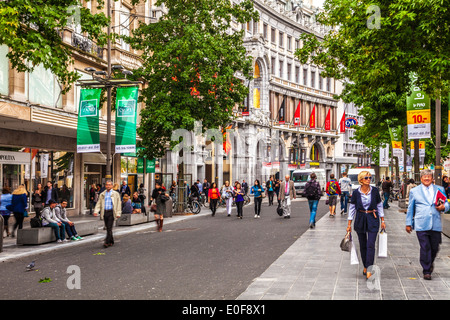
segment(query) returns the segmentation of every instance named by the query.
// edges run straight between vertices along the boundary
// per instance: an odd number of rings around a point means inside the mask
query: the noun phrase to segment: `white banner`
[[[28,164],[29,166],[31,158],[30,159],[31,155],[30,153],[22,152],[2,151],[0,151],[0,164]]]
[[[41,154],[40,163],[40,177],[43,178],[47,178],[48,176],[48,168],[49,158],[49,154]]]
[[[382,167],[388,167],[389,165],[389,146],[385,146],[379,149],[379,166]]]

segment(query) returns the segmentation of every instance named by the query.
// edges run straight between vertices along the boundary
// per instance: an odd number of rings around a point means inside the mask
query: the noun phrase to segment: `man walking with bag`
[[[420,245],[420,262],[423,269],[424,280],[431,280],[431,275],[434,268],[434,261],[437,255],[441,241],[442,226],[441,217],[441,213],[448,211],[450,206],[447,200],[445,191],[443,187],[433,184],[433,171],[429,169],[425,169],[420,172],[421,185],[411,189],[409,196],[409,200],[406,219],[406,232],[411,233],[414,228]]]
[[[102,192],[99,196],[97,203],[94,210],[94,216],[97,216],[100,212],[100,219],[104,221],[107,233],[104,243],[104,247],[106,248],[113,245],[114,243],[113,235],[112,230],[114,221],[121,217],[121,197],[119,193],[112,190],[113,185],[112,181],[107,181],[105,185],[106,190]]]
[[[284,211],[283,215],[285,219],[290,219],[291,209],[291,201],[296,198],[296,193],[294,185],[294,182],[291,180],[289,175],[285,175],[285,181],[281,183],[280,184],[280,190],[279,194],[278,199],[282,204],[283,210]]]

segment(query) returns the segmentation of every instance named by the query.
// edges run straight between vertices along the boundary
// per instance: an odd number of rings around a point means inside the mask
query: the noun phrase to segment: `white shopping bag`
[[[357,254],[356,248],[353,242],[352,241],[351,248],[351,265],[357,265],[359,264],[359,260]]]
[[[378,243],[379,248],[378,257],[387,257],[387,234],[385,230],[383,228],[380,232],[379,237],[379,245]]]

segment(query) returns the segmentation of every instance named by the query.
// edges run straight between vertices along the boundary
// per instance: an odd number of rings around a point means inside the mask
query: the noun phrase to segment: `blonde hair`
[[[127,202],[130,198],[128,194],[125,194],[123,197],[123,201],[122,199],[123,202]]]
[[[118,183],[114,183],[113,188],[111,189],[116,190],[120,189],[119,188],[119,184]]]
[[[16,189],[14,190],[12,194],[15,195],[27,194],[27,192],[24,186],[25,185],[21,185]]]
[[[362,182],[361,182],[364,178],[365,177],[368,175],[371,175],[371,173],[367,171],[361,171],[358,175],[358,181],[361,186],[362,184]]]

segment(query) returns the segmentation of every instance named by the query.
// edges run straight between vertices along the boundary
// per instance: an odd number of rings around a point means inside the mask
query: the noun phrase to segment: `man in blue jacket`
[[[433,271],[434,267],[433,263],[438,252],[441,241],[442,223],[440,213],[450,210],[450,206],[446,198],[446,194],[444,188],[433,184],[433,170],[425,169],[420,174],[421,184],[410,191],[406,220],[406,231],[410,234],[413,228],[416,232],[420,247],[420,262],[422,266],[425,280],[431,280],[431,275]],[[445,199],[441,202],[436,201],[441,192]]]

